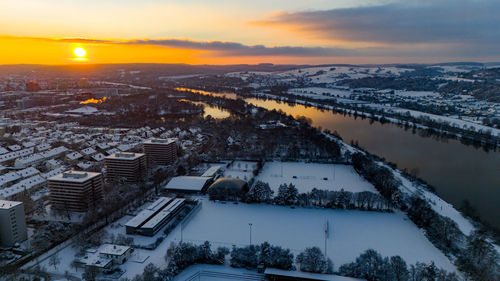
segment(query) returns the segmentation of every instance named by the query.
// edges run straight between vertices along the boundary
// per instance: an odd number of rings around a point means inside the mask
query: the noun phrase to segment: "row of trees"
[[[339,275],[366,279],[368,281],[459,281],[458,275],[439,268],[432,262],[427,264],[418,262],[414,265],[409,265],[399,256],[383,257],[373,249],[369,249],[359,256],[354,262],[342,265],[339,269]],[[170,280],[184,269],[193,264],[223,264],[226,256],[229,252],[229,248],[219,247],[214,253],[208,241],[200,245],[180,242],[179,244],[172,243],[165,257],[168,263],[166,269],[161,269],[151,264],[147,265],[142,276],[136,276],[132,281],[149,281]],[[245,268],[255,268],[259,265],[287,270],[295,270],[294,257],[290,250],[264,242],[260,245],[252,245],[244,247],[234,247],[230,253],[230,261],[232,267]],[[316,273],[333,273],[333,262],[325,256],[318,247],[311,247],[302,252],[295,258],[295,262],[301,271]],[[480,280],[494,280],[492,279],[476,279]]]
[[[280,205],[294,205],[314,207],[321,207],[339,209],[356,209],[382,211],[390,211],[392,206],[386,199],[378,194],[370,192],[349,192],[342,189],[338,191],[322,190],[314,188],[309,192],[305,193],[299,193],[296,187],[292,184],[284,184],[280,185],[277,195],[273,197],[274,192],[267,183],[258,181],[245,196],[245,201],[251,203],[274,203]]]
[[[252,245],[240,248],[233,246],[230,262],[232,267],[247,268],[256,268],[260,263],[266,267],[270,267],[288,270],[294,269],[293,262],[293,255],[289,249],[284,249],[278,246],[271,245],[267,242],[265,242],[260,245]]]
[[[243,247],[239,247],[233,246],[231,251],[225,247],[219,247],[213,252],[210,242],[207,241],[200,245],[183,242],[171,244],[165,256],[167,263],[166,268],[161,269],[152,264],[146,266],[142,275],[134,277],[133,281],[160,281],[171,280],[184,269],[193,264],[224,264],[226,255],[230,254],[230,264],[232,267],[254,269],[259,265],[286,270],[295,270],[294,261],[298,265],[301,271],[317,273],[333,273],[333,262],[324,255],[318,247],[308,248],[297,256],[294,260],[294,256],[289,249],[285,249],[281,247],[272,245],[267,242],[257,245],[251,245]]]
[[[369,249],[359,256],[356,261],[348,264],[343,265],[338,269],[341,275],[359,278],[363,278],[369,281],[459,281],[458,276],[454,273],[450,273],[443,269],[438,269],[433,262],[426,264],[417,262],[416,265],[411,265],[408,267],[405,261],[400,256],[382,257],[379,253],[372,249]]]

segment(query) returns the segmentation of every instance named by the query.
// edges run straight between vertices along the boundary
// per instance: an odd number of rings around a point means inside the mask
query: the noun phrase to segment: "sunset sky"
[[[40,64],[123,63],[185,63],[196,64],[283,63],[312,64],[335,63],[377,63],[467,61],[500,61],[500,6],[497,0],[391,0],[258,0],[246,1],[224,0],[42,0],[0,0],[0,64],[34,63]],[[76,59],[74,51],[79,46],[86,50],[85,59]]]

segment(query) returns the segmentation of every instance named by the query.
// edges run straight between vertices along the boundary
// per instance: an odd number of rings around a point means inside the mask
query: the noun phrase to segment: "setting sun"
[[[85,49],[81,48],[82,47],[78,47],[74,49],[74,52],[75,56],[80,57],[78,58],[82,58],[85,57],[86,53]]]

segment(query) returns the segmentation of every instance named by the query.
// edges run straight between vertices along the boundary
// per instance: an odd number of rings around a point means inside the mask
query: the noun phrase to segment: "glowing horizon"
[[[393,0],[349,0],[273,1],[257,0],[253,2],[214,0],[209,3],[199,0],[186,1],[174,0],[123,1],[119,4],[110,0],[69,1],[51,0],[44,1],[28,0],[0,2],[0,64],[43,64],[56,65],[77,64],[134,63],[238,64],[273,63],[277,64],[390,63],[427,63],[453,61],[500,61],[500,54],[497,50],[500,34],[496,26],[500,25],[500,7],[492,0],[483,0],[472,3],[466,0],[443,0],[432,2]],[[86,50],[86,55],[76,56],[74,52],[76,47]]]

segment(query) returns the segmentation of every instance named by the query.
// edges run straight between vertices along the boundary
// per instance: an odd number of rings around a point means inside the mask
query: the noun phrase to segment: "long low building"
[[[272,268],[267,268],[264,272],[266,280],[275,281],[366,281],[365,279],[361,279],[330,274],[311,273],[299,271],[291,271]]]
[[[212,181],[212,177],[196,176],[179,176],[177,177],[173,177],[165,187],[167,191],[175,192],[192,193],[199,193],[204,192]]]
[[[161,197],[125,224],[127,234],[139,234],[147,236],[153,236],[162,228],[170,222],[175,215],[181,210],[185,203],[185,199],[175,199],[167,197]]]

